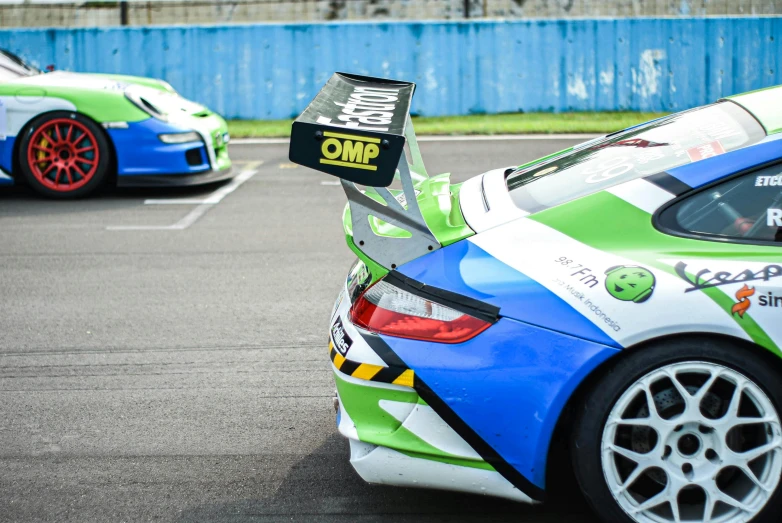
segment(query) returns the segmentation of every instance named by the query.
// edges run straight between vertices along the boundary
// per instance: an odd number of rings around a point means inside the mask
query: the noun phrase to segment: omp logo
[[[321,146],[321,154],[320,163],[324,164],[375,171],[377,170],[377,166],[370,163],[374,159],[378,157],[380,151],[379,146],[381,139],[330,132],[323,132],[324,139]]]
[[[735,295],[737,302],[732,306],[731,311],[732,315],[738,314],[741,319],[745,313],[751,307],[751,301],[748,299],[755,294],[755,289],[751,288],[744,284],[742,288],[737,291]]]

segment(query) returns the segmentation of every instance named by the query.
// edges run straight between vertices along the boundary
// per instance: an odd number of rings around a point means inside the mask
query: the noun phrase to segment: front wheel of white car
[[[777,362],[756,354],[751,348],[716,339],[688,338],[638,349],[623,358],[595,384],[585,398],[574,427],[573,460],[576,477],[589,502],[604,521],[646,523],[708,522],[713,523],[778,522],[782,501],[782,428],[780,421],[782,390]]]

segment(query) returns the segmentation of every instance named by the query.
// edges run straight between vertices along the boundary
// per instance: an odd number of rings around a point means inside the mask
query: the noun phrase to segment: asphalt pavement
[[[340,219],[346,196],[332,177],[289,164],[286,144],[230,146],[239,176],[234,182],[195,189],[107,190],[90,200],[44,201],[25,188],[0,189],[0,522],[239,521],[491,521],[580,523],[592,520],[578,494],[540,508],[490,498],[452,493],[366,485],[349,467],[347,443],[336,432],[332,402],[334,388],[327,351],[328,314],[354,256],[344,244]],[[431,141],[420,144],[430,173],[451,171],[459,182],[488,169],[524,162],[571,145],[573,138],[489,141]]]

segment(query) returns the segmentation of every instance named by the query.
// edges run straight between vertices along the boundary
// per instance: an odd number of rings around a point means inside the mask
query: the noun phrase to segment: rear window
[[[540,164],[512,172],[507,179],[507,186],[516,205],[526,211],[533,213],[607,188],[630,180],[655,174],[692,162],[711,157],[755,143],[765,137],[764,129],[748,112],[731,102],[720,103],[673,115],[594,141],[585,143],[562,155]]]

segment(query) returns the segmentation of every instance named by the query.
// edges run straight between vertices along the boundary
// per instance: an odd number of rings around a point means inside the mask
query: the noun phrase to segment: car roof
[[[686,164],[668,171],[669,174],[692,188],[696,188],[748,169],[782,159],[782,132],[768,137],[756,144],[696,162]]]
[[[740,105],[754,116],[761,124],[769,135],[782,132],[782,86],[775,86],[767,88],[727,97],[725,98]]]

